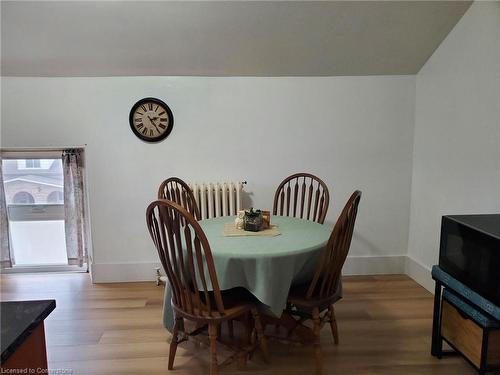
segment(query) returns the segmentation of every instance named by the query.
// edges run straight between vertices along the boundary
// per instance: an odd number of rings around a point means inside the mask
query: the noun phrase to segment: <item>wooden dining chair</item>
[[[275,192],[273,208],[273,215],[288,216],[297,217],[317,222],[323,224],[327,213],[329,202],[329,192],[327,186],[320,178],[308,173],[298,173],[285,178],[280,184]]]
[[[304,321],[313,319],[314,344],[316,363],[316,374],[322,374],[322,359],[320,341],[320,330],[325,323],[329,322],[335,345],[339,343],[337,325],[333,305],[339,298],[336,292],[340,282],[342,268],[348,254],[353,233],[358,207],[361,197],[361,191],[355,191],[348,200],[336,223],[326,246],[323,251],[315,273],[310,282],[302,285],[292,286],[288,297],[286,313],[296,318],[296,327],[300,326]]]
[[[201,220],[201,214],[192,190],[186,182],[177,177],[170,177],[162,182],[158,190],[158,199],[165,199],[173,201],[181,205],[198,220]],[[234,334],[233,321],[228,319],[227,324],[230,338],[234,338]],[[156,268],[157,285],[160,285],[163,281],[159,268]],[[180,223],[184,225],[184,220]]]
[[[178,343],[186,340],[186,336],[195,336],[208,326],[211,358],[210,375],[218,375],[218,368],[216,342],[220,326],[223,322],[250,314],[253,318],[255,331],[259,345],[266,361],[268,357],[267,345],[258,311],[255,303],[255,299],[249,292],[242,288],[238,288],[225,291],[220,290],[215,267],[209,243],[197,220],[184,208],[175,202],[167,200],[158,200],[153,202],[148,206],[146,214],[147,226],[152,239],[158,251],[159,256],[172,288],[172,306],[175,316],[175,320],[169,354],[168,369],[172,369]],[[184,328],[184,319],[195,322],[197,327],[193,332],[187,332]],[[183,338],[179,338],[182,332]]]
[[[158,190],[158,199],[165,199],[173,201],[185,208],[188,212],[194,216],[196,220],[200,220],[201,218],[200,212],[194,196],[193,192],[187,183],[181,179],[177,177],[170,177],[162,182]]]

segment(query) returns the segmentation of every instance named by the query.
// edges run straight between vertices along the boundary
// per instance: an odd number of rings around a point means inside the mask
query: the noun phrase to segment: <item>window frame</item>
[[[47,203],[25,204],[7,204],[7,209],[9,217],[9,221],[43,221],[64,220],[64,202],[62,203]],[[20,273],[43,272],[89,272],[92,248],[90,244],[88,251],[89,251],[88,258],[90,260],[81,267],[77,265],[53,264],[45,265],[26,265],[14,266],[11,268],[2,269],[2,273]],[[63,148],[59,149],[23,149],[1,149],[2,160],[22,159],[29,160],[58,159],[62,159]],[[33,171],[44,170],[41,166],[40,168],[19,168]],[[89,238],[90,236],[90,222],[89,224]]]

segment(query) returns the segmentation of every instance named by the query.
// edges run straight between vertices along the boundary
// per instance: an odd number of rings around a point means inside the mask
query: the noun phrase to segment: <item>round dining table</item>
[[[199,223],[207,238],[211,248],[220,289],[225,290],[237,287],[244,287],[254,295],[267,309],[272,314],[279,318],[286,304],[287,298],[291,285],[303,283],[311,279],[317,265],[321,252],[331,233],[331,227],[310,221],[291,217],[275,216],[271,217],[271,225],[277,225],[280,234],[275,236],[224,236],[224,228],[225,224],[234,222],[234,217],[227,216],[202,220]],[[167,281],[165,292],[163,315],[164,327],[170,330],[173,326],[174,319],[171,304],[172,293]]]

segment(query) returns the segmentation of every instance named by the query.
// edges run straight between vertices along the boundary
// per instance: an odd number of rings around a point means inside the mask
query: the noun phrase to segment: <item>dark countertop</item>
[[[500,214],[477,214],[473,215],[448,215],[448,217],[452,219],[482,232],[490,235],[500,239]]]
[[[56,307],[56,300],[38,300],[36,301],[22,301],[0,302],[1,326],[1,335],[0,339],[1,353],[1,363],[5,362],[26,339],[33,331]]]

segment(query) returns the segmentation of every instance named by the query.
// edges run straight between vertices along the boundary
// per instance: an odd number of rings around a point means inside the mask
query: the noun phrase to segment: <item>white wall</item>
[[[163,178],[175,175],[189,181],[248,180],[247,189],[256,207],[271,208],[275,186],[286,176],[297,171],[309,171],[322,177],[331,189],[332,199],[328,219],[332,223],[353,189],[361,189],[363,193],[348,272],[403,272],[408,235],[415,82],[414,76],[372,76],[368,77],[295,78],[226,78],[162,77],[83,78],[2,78],[2,147],[25,147],[86,145],[96,281],[107,281],[149,279],[153,277],[152,267],[158,259],[145,227],[145,208],[155,197],[157,187]],[[173,132],[165,141],[158,144],[145,144],[133,135],[128,124],[128,112],[136,100],[148,96],[156,96],[166,101],[172,108],[175,120]]]
[[[447,214],[500,213],[500,2],[475,2],[421,70],[416,79],[416,102],[410,233],[407,272],[418,281],[430,289],[432,285],[429,268],[438,261],[440,225],[441,216]]]

